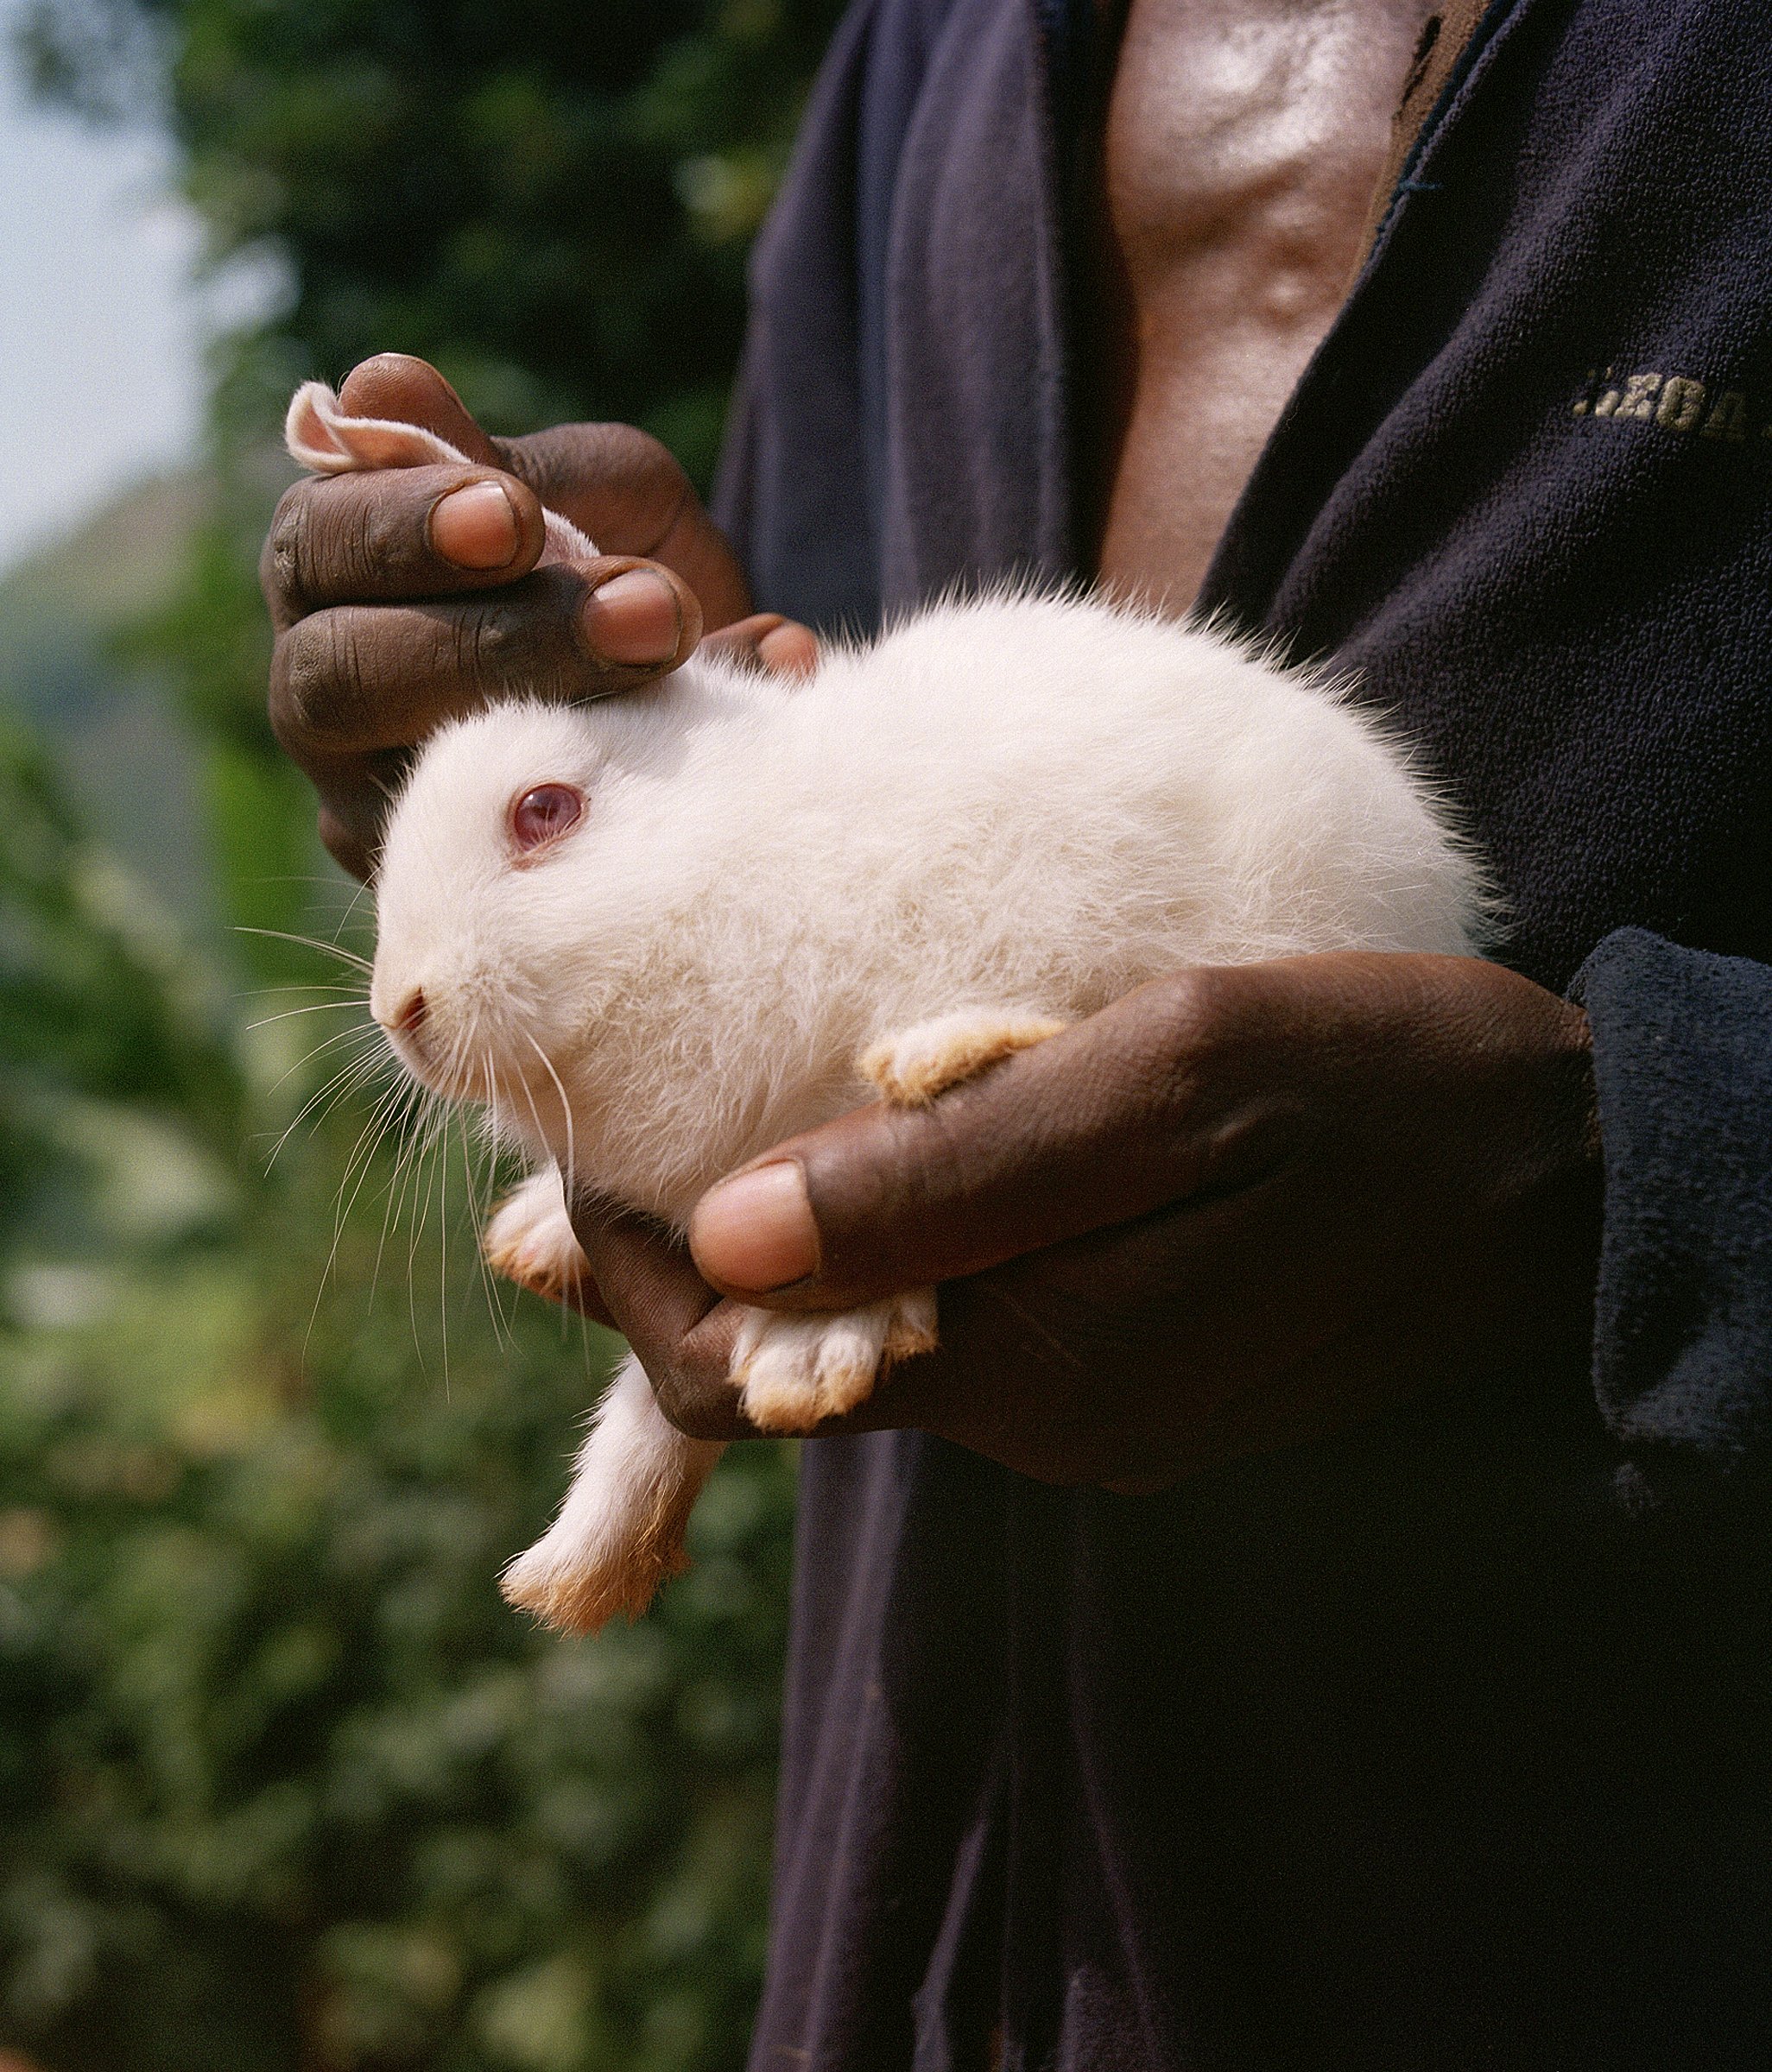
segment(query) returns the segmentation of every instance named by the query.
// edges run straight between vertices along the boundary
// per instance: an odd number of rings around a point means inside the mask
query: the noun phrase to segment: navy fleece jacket
[[[1495,0],[1448,79],[1339,318],[1300,384],[1221,541],[1204,598],[1233,622],[1356,671],[1459,800],[1508,900],[1508,962],[1585,1001],[1593,1023],[1607,1175],[1593,1372],[1546,1368],[1420,1400],[1369,1427],[1142,1499],[1041,1488],[917,1433],[814,1442],[806,1448],[769,1980],[753,2052],[756,2071],[1007,2066],[1014,2072],[1372,2072],[1474,2068],[1731,2072],[1772,2064],[1772,1539],[1764,1499],[1772,1373],[1772,41],[1724,0]],[[1077,571],[1072,440],[1090,400],[1072,323],[1070,164],[1086,10],[1028,0],[859,0],[838,37],[756,268],[754,326],[719,503],[765,603],[822,623],[866,623],[953,580]]]

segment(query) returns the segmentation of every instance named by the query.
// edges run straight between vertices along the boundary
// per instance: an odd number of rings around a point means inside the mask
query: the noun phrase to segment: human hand
[[[941,1348],[893,1369],[862,1410],[820,1431],[918,1426],[1046,1481],[1151,1490],[1218,1462],[1328,1434],[1422,1389],[1566,1353],[1578,1359],[1590,1333],[1598,1240],[1599,1160],[1588,1031],[1581,1011],[1503,968],[1471,958],[1345,953],[1176,973],[914,1110],[870,1106],[778,1147],[705,1197],[690,1225],[691,1259],[638,1218],[580,1200],[573,1217],[606,1311],[631,1340],[671,1419],[698,1437],[746,1436],[726,1369],[740,1302],[781,1310],[837,1310],[939,1281]]]
[[[677,463],[659,442],[625,425],[569,425],[510,441],[485,435],[434,368],[403,355],[367,360],[347,377],[339,399],[345,413],[424,425],[466,455],[471,465],[393,469],[301,480],[280,502],[261,561],[261,579],[275,633],[269,707],[277,738],[320,791],[321,837],[339,862],[361,878],[370,874],[388,800],[411,749],[446,719],[518,692],[573,700],[642,686],[685,660],[707,626],[727,648],[789,671],[811,665],[813,636],[775,615],[753,615],[737,563]],[[545,504],[573,521],[603,550],[592,562],[540,568]]]

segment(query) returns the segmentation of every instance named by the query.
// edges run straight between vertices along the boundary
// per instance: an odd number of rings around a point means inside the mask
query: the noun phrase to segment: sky
[[[147,130],[119,134],[29,104],[12,41],[19,0],[0,0],[0,570],[29,556],[145,477],[193,459],[201,439],[204,340],[227,310],[228,292],[199,291],[193,280],[201,236],[194,213],[173,193],[171,156],[166,140]]]

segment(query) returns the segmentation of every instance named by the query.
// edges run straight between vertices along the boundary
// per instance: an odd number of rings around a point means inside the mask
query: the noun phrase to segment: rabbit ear
[[[599,551],[589,537],[569,521],[554,510],[544,508],[545,544],[537,565],[589,560],[598,557]]]
[[[340,409],[338,395],[325,383],[312,380],[298,388],[286,415],[285,435],[288,452],[301,465],[320,475],[440,464],[468,466],[468,458],[449,443],[427,429],[400,421],[346,415]],[[589,537],[558,513],[547,509],[541,563],[584,561],[598,558],[598,550]]]
[[[292,457],[308,470],[324,474],[436,464],[469,464],[466,457],[445,439],[422,427],[396,420],[348,416],[340,410],[337,395],[326,384],[311,381],[301,385],[292,400],[285,422],[286,445]]]

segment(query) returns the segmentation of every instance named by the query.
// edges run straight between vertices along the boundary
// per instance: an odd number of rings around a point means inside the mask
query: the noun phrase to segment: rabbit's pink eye
[[[568,831],[584,812],[585,796],[575,787],[561,784],[547,784],[534,788],[519,797],[512,810],[511,824],[514,843],[519,852],[527,852]]]

